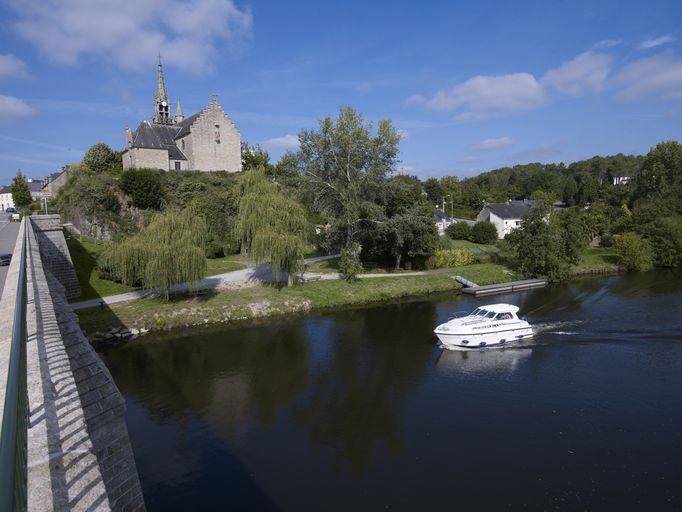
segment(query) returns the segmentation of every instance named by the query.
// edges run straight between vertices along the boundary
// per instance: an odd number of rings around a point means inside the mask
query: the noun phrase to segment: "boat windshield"
[[[481,314],[481,312],[483,312],[484,311],[479,308],[476,308],[471,314],[470,312],[470,316],[477,316]]]
[[[492,319],[493,318],[497,315],[496,314],[495,312],[486,312],[485,317],[488,318]]]

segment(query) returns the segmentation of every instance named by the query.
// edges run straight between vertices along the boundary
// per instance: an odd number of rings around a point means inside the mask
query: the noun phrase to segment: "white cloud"
[[[469,151],[490,151],[500,149],[512,145],[512,139],[508,137],[504,136],[503,137],[486,139],[480,142],[469,147]]]
[[[20,119],[30,117],[35,113],[34,109],[27,104],[22,100],[18,98],[10,96],[0,95],[0,122],[9,120]]]
[[[7,78],[24,78],[28,77],[28,74],[25,63],[12,54],[7,54],[5,55],[0,55],[0,79]]]
[[[676,41],[676,38],[671,36],[666,35],[646,40],[639,44],[638,47],[640,49],[648,49],[652,48],[671,43]]]
[[[546,96],[542,86],[530,73],[516,73],[507,75],[493,76],[477,76],[457,85],[449,90],[440,90],[426,104],[429,109],[439,111],[461,110],[459,119],[484,119],[511,112],[527,110],[543,105],[546,101]]]
[[[289,150],[294,151],[298,150],[299,146],[299,140],[297,135],[288,134],[281,137],[273,138],[265,141],[260,144],[263,148],[269,151],[274,150]]]
[[[585,52],[549,71],[542,77],[541,83],[546,86],[551,87],[564,94],[572,96],[578,96],[583,94],[601,91],[604,87],[612,62],[612,56],[607,54],[599,53]]]
[[[600,49],[609,48],[613,47],[618,46],[624,42],[620,39],[606,39],[595,43],[592,47],[592,49]]]
[[[479,157],[473,156],[467,156],[462,159],[458,162],[465,163],[470,163],[477,162],[480,160]]]
[[[219,42],[224,41],[235,43],[251,33],[252,17],[248,10],[238,8],[232,0],[171,0],[163,2],[159,0],[65,0],[57,2],[52,0],[9,0],[9,5],[19,18],[12,26],[21,36],[33,44],[53,62],[65,64],[75,64],[83,57],[103,59],[119,67],[134,70],[146,68],[153,63],[158,52],[162,53],[165,62],[185,71],[202,72],[212,69]]]
[[[421,105],[425,103],[426,99],[423,95],[419,94],[414,94],[409,97],[405,100],[405,104],[408,105]]]
[[[639,59],[624,67],[616,76],[616,82],[623,86],[621,96],[627,99],[633,99],[652,94],[656,94],[666,99],[682,97],[682,60],[673,58],[670,54],[660,54],[654,57]]]

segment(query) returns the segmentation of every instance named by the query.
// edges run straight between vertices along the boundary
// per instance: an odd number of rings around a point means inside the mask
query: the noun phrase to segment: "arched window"
[[[220,143],[220,132],[219,128],[220,128],[219,124],[216,123],[215,126],[215,141],[216,143]]]

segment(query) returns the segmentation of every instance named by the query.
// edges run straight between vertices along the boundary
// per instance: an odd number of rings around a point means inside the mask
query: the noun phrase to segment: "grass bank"
[[[261,285],[214,290],[198,295],[175,296],[167,303],[158,298],[144,299],[110,305],[104,309],[78,310],[82,328],[89,334],[104,332],[116,327],[139,328],[154,330],[169,330],[174,328],[217,323],[228,323],[262,317],[293,314],[314,310],[354,306],[450,291],[459,291],[460,285],[451,278],[458,274],[482,284],[511,281],[520,277],[499,264],[486,263],[425,275],[363,279],[353,282],[338,280],[310,282],[285,288],[267,285]]]
[[[620,270],[618,263],[619,258],[614,248],[589,247],[582,251],[580,263],[571,269],[571,275],[604,274],[609,274],[618,273]]]

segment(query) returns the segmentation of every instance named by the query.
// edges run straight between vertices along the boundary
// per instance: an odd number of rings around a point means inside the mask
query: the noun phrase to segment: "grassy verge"
[[[574,275],[615,273],[619,271],[618,262],[618,256],[613,248],[587,247],[581,254],[581,260],[579,264],[573,267],[571,273]]]
[[[212,291],[196,296],[176,296],[168,304],[157,298],[145,299],[109,305],[105,310],[93,309],[78,311],[82,328],[90,333],[106,331],[113,327],[142,327],[154,330],[164,330],[195,325],[232,322],[254,318],[290,314],[309,310],[355,306],[447,291],[459,290],[460,286],[451,277],[459,273],[482,284],[514,280],[517,276],[501,265],[481,264],[428,275],[387,278],[362,279],[351,283],[340,280],[311,282],[286,288],[264,285],[220,291]]]
[[[80,296],[70,300],[70,302],[89,300],[95,298],[127,292],[136,289],[127,286],[100,278],[96,266],[97,256],[101,253],[105,246],[101,243],[98,244],[88,237],[83,237],[81,241],[77,238],[73,237],[67,240],[67,244],[73,262],[80,287],[82,292]]]
[[[227,257],[212,259],[207,259],[207,271],[206,275],[209,276],[221,274],[238,270],[245,268],[247,264],[245,260],[242,256],[227,256]]]
[[[499,249],[494,245],[479,244],[471,241],[465,240],[452,240],[450,243],[450,247],[453,249],[468,249],[475,253],[488,253],[499,252]]]

